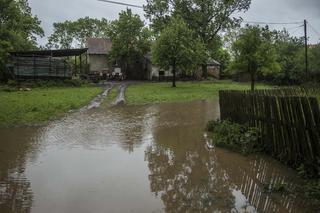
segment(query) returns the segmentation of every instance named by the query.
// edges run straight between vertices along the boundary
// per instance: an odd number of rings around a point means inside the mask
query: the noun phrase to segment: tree
[[[37,40],[37,36],[43,37],[44,35],[43,29],[40,26],[40,20],[35,16],[33,16],[27,0],[0,0],[0,65],[0,80],[4,80],[7,76],[6,67],[8,60],[9,52],[12,51],[28,50],[31,49],[36,48]]]
[[[135,61],[139,60],[150,50],[151,42],[151,34],[148,28],[144,24],[139,15],[133,14],[131,10],[127,9],[126,11],[122,11],[119,15],[119,19],[112,22],[110,30],[110,37],[112,41],[112,48],[109,54],[109,59],[120,63],[124,69],[124,74],[127,75],[130,70],[130,65]]]
[[[241,22],[242,18],[230,17],[234,14],[248,10],[252,0],[183,0],[185,1],[177,0],[147,0],[147,4],[144,8],[147,18],[149,19],[154,30],[159,33],[169,22],[171,17],[176,15],[181,16],[191,30],[193,30],[195,37],[201,39],[205,46],[207,53],[206,60],[202,63],[203,77],[207,78],[207,68],[206,63],[210,55],[212,43],[214,43],[217,36],[220,31],[237,25]]]
[[[63,49],[78,48],[83,48],[86,44],[87,38],[94,37],[107,37],[109,32],[110,22],[104,18],[100,19],[102,20],[85,17],[86,18],[81,18],[75,21],[67,21],[59,23],[54,23],[53,25],[54,29],[53,33],[49,36],[48,41],[47,48]]]
[[[153,62],[161,68],[167,69],[172,68],[173,78],[172,86],[176,88],[176,71],[181,70],[187,72],[194,71],[200,63],[201,64],[205,59],[205,49],[203,43],[198,39],[194,39],[192,30],[190,30],[185,22],[180,18],[172,18],[168,25],[164,28],[160,35],[155,42],[152,49]]]
[[[305,78],[304,63],[304,42],[303,38],[291,37],[289,33],[285,29],[280,31],[274,31],[275,37],[275,46],[278,57],[278,63],[280,64],[281,70],[280,72],[273,76],[273,78],[277,83],[282,84],[294,84],[302,82]]]
[[[241,29],[237,39],[232,46],[234,60],[233,63],[233,69],[246,70],[250,74],[251,80],[251,90],[254,90],[255,86],[255,78],[258,73],[265,74],[277,72],[280,70],[280,66],[277,61],[277,56],[272,39],[272,35],[267,26],[263,28],[256,26],[251,26],[247,25],[246,27]]]
[[[310,64],[309,68],[310,72],[310,75],[319,81],[320,81],[320,48],[320,44],[318,44],[313,47],[309,48],[309,60]]]

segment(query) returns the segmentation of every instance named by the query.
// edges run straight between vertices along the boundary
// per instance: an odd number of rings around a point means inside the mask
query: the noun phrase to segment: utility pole
[[[307,22],[308,21],[304,20],[304,29],[305,45],[305,65],[306,79],[308,82],[309,78],[308,63],[308,45],[307,30]]]

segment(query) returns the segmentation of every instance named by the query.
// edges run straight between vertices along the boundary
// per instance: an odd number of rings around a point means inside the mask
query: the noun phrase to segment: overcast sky
[[[305,18],[311,25],[316,30],[312,30],[309,26],[309,43],[320,43],[320,0],[252,0],[251,8],[244,14],[240,14],[245,21],[281,22],[300,22],[302,23]],[[117,5],[96,1],[98,0],[29,0],[32,11],[42,22],[42,26],[45,30],[46,36],[49,36],[52,31],[52,24],[55,22],[61,22],[67,20],[75,20],[81,17],[87,16],[97,18],[106,18],[109,20],[113,20],[117,18],[120,11],[127,8],[124,6]],[[295,25],[271,25],[277,29],[285,27],[296,36],[303,36],[303,28],[299,24]],[[145,4],[146,0],[115,0],[139,5]],[[139,14],[144,20],[143,10],[134,8],[132,8],[132,11]],[[42,44],[46,43],[46,39],[41,39],[40,43]]]

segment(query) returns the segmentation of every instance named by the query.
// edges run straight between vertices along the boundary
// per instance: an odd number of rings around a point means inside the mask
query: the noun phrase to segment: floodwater
[[[120,106],[108,108],[95,108],[90,110],[71,113],[67,116],[44,127],[34,127],[6,129],[0,129],[0,213],[14,212],[51,213],[112,212],[118,213],[132,212],[136,213],[151,212],[315,212],[316,210],[299,197],[292,196],[286,193],[269,193],[265,186],[285,183],[292,188],[301,183],[294,172],[268,157],[246,157],[220,149],[210,150],[206,148],[203,130],[207,121],[219,117],[218,101],[195,101],[197,102],[136,106]]]

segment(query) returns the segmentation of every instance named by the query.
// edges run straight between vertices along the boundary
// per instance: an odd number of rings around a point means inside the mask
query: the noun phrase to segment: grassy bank
[[[126,99],[128,104],[134,104],[134,105],[151,103],[172,102],[190,101],[195,100],[213,99],[217,97],[219,90],[224,89],[230,89],[241,90],[250,89],[250,83],[240,83],[229,81],[219,81],[215,82],[177,82],[177,88],[171,88],[171,82],[161,83],[147,83],[143,84],[131,85],[127,88],[126,95]],[[262,84],[258,84],[257,87],[259,89],[270,88],[271,86],[266,85]]]
[[[4,91],[0,92],[0,126],[32,125],[42,124],[50,120],[60,116],[72,109],[77,109],[86,104],[94,97],[102,91],[102,88],[92,87],[66,88],[37,88],[27,91],[6,92]]]

